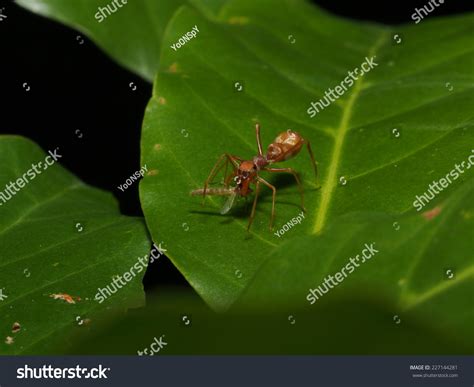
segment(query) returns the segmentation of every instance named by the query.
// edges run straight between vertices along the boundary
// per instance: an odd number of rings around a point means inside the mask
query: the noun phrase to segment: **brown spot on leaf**
[[[64,294],[60,293],[61,294],[51,294],[50,297],[54,298],[56,301],[57,299],[66,301],[69,304],[74,304],[76,303],[75,300],[79,301],[81,300],[80,297],[78,297],[72,296],[68,294]]]
[[[154,176],[158,174],[158,170],[157,169],[153,169],[153,170],[148,171],[147,175],[150,176]]]
[[[437,206],[430,210],[423,213],[422,214],[423,217],[427,220],[431,220],[437,216],[438,216],[441,211],[441,206]]]
[[[154,146],[154,150],[159,151],[160,151],[162,147],[161,144],[155,144]]]
[[[168,72],[172,73],[176,73],[180,71],[178,64],[175,62],[168,67]]]
[[[12,333],[16,333],[20,331],[21,329],[21,325],[17,322],[15,322],[12,326]]]
[[[228,23],[234,25],[243,25],[248,23],[249,21],[250,20],[246,17],[240,16],[234,16],[228,19]]]
[[[160,97],[157,98],[158,103],[162,105],[165,105],[167,102],[165,98],[160,96]]]

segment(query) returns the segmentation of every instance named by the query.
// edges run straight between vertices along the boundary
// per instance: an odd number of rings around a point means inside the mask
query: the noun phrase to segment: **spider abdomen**
[[[300,134],[291,130],[288,130],[278,135],[273,143],[269,145],[266,158],[270,162],[278,162],[287,160],[297,155],[301,149],[304,141]]]

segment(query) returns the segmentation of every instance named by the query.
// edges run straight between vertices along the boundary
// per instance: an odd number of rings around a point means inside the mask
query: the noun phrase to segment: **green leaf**
[[[145,226],[141,219],[121,216],[116,202],[111,194],[87,186],[56,163],[48,167],[45,162],[46,155],[37,145],[21,137],[0,136],[0,247],[0,288],[5,296],[0,299],[0,354],[22,354],[46,353],[58,343],[66,345],[68,336],[97,323],[97,313],[113,307],[122,310],[144,304],[144,294],[138,269],[135,276],[114,286],[112,282],[116,275],[123,275],[148,252],[150,244]],[[98,289],[107,287],[116,292],[102,302],[96,296]],[[7,189],[13,181],[19,192],[10,193]],[[16,322],[20,325],[20,330],[15,333],[11,330]],[[56,155],[68,157],[58,149]],[[68,300],[61,295],[68,295],[73,297]]]
[[[473,15],[425,20],[418,25],[408,25],[395,29],[336,18],[302,1],[268,1],[237,0],[229,2],[214,21],[185,5],[177,11],[166,29],[159,71],[143,125],[142,159],[153,171],[140,183],[141,201],[147,223],[154,240],[163,240],[168,250],[167,254],[205,301],[219,311],[230,307],[247,288],[262,263],[272,266],[273,257],[286,257],[285,266],[276,271],[269,288],[293,295],[291,287],[279,284],[299,284],[300,278],[295,273],[306,269],[291,261],[293,255],[315,261],[306,274],[317,282],[321,275],[317,267],[331,267],[321,249],[330,252],[344,245],[353,255],[353,244],[345,245],[353,228],[340,222],[331,233],[329,225],[345,214],[370,211],[397,217],[416,214],[413,203],[417,195],[424,193],[431,182],[444,176],[471,154],[473,138]],[[300,171],[305,189],[307,211],[304,220],[279,237],[273,234],[300,213],[298,190],[291,178],[264,175],[277,187],[276,224],[274,231],[268,231],[272,194],[263,189],[251,233],[245,232],[250,208],[241,202],[226,216],[218,214],[223,203],[217,198],[209,198],[205,207],[201,207],[199,198],[189,196],[190,191],[201,187],[219,156],[226,151],[250,160],[256,153],[254,124],[261,123],[263,143],[268,144],[280,133],[289,128],[299,132],[311,142],[319,165],[322,188],[317,190],[308,155],[304,152],[284,164]],[[465,239],[473,232],[469,222],[462,234],[462,255],[448,258],[428,235],[413,241],[405,251],[399,270],[380,279],[387,293],[392,295],[402,272],[419,260],[418,254],[428,247],[433,261],[456,259],[456,266],[469,269]],[[354,84],[342,97],[311,119],[307,112],[311,102],[319,100],[330,86],[333,90],[354,69],[373,56],[378,65]],[[434,278],[442,278],[438,267],[424,267],[432,282],[421,282],[407,294],[416,297],[432,287]],[[431,202],[427,209],[449,199],[455,187],[463,186],[471,170],[463,174]],[[168,47],[196,24],[200,33],[176,51]],[[471,318],[453,303],[449,313],[462,325]],[[398,234],[390,230],[385,243],[389,246],[399,243]],[[330,244],[319,246],[318,235],[329,234]],[[236,91],[235,82],[243,83],[243,91]],[[261,305],[269,302],[268,295],[259,299]]]
[[[35,13],[57,20],[85,34],[122,66],[151,82],[158,69],[161,44],[165,29],[169,20],[177,9],[183,4],[193,4],[203,12],[212,17],[219,9],[226,0],[213,0],[209,1],[195,0],[167,0],[163,1],[149,0],[139,0],[129,1],[124,4],[118,1],[121,6],[116,6],[113,1],[93,0],[76,0],[72,1],[52,0],[16,0],[16,3]],[[103,20],[101,16],[95,16],[102,9],[102,15],[108,15]]]
[[[238,302],[241,307],[260,307],[263,303],[268,309],[318,308],[341,298],[350,299],[382,299],[391,310],[393,319],[401,322],[421,320],[432,329],[439,329],[447,336],[456,336],[472,349],[474,345],[472,326],[474,319],[473,299],[474,291],[474,262],[472,255],[474,248],[474,176],[431,211],[420,214],[410,213],[397,217],[378,214],[354,213],[338,219],[321,235],[290,240],[272,254],[258,272]],[[364,260],[360,252],[371,245],[377,251],[371,258]],[[337,313],[345,321],[353,321],[355,316],[340,309]],[[351,264],[350,258],[355,258],[358,253],[361,257]],[[340,281],[329,279],[339,273]],[[314,300],[310,295],[311,289],[319,289],[314,291]],[[347,268],[349,263],[354,269]]]

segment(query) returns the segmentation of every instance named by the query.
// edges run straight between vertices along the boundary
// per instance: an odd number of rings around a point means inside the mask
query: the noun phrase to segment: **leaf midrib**
[[[337,185],[337,181],[338,171],[342,153],[342,150],[346,136],[349,130],[349,123],[353,113],[354,106],[363,88],[364,81],[366,74],[357,79],[355,83],[354,88],[347,102],[344,107],[339,125],[336,131],[335,142],[333,147],[331,160],[329,166],[329,170],[325,185],[323,182],[320,205],[316,214],[313,230],[313,234],[319,234],[324,227],[326,223],[328,213],[332,199],[334,190]],[[368,52],[368,57],[374,57],[379,47],[383,45],[386,40],[388,35],[388,31],[383,31]]]
[[[19,224],[29,215],[39,208],[62,196],[67,192],[75,189],[84,186],[84,184],[79,182],[75,182],[64,189],[47,198],[47,199],[41,202],[38,202],[29,208],[14,221],[6,227],[0,231],[0,236],[4,234]]]

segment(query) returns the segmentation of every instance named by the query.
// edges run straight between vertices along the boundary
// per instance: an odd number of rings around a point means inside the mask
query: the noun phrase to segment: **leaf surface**
[[[97,324],[97,314],[112,308],[123,311],[131,307],[144,304],[144,295],[141,279],[146,268],[147,259],[139,272],[138,265],[134,276],[118,281],[118,285],[112,285],[115,276],[122,276],[138,263],[138,257],[146,256],[150,245],[146,228],[141,219],[122,216],[112,195],[86,185],[56,163],[50,166],[45,163],[46,154],[36,145],[25,138],[13,136],[0,136],[0,185],[5,202],[0,197],[0,287],[5,297],[0,298],[0,354],[22,354],[46,353],[58,343],[64,346],[69,336],[79,330],[87,330],[90,324]],[[16,187],[24,186],[12,195],[5,188],[19,178],[28,183],[17,183]],[[101,301],[98,289],[108,287],[113,294]],[[11,332],[15,322],[21,326],[19,332]],[[66,157],[59,148],[55,153]]]
[[[352,251],[360,246],[348,243],[351,228],[341,223],[329,237],[330,243],[319,247],[319,236],[328,232],[330,224],[345,214],[375,212],[395,217],[419,215],[413,207],[416,196],[425,192],[431,182],[444,176],[471,155],[473,135],[473,54],[472,15],[425,21],[418,26],[405,26],[394,30],[376,25],[352,22],[334,17],[304,2],[288,1],[279,2],[238,0],[229,2],[218,15],[218,21],[209,19],[190,7],[183,6],[171,20],[164,39],[160,70],[155,81],[153,97],[147,108],[142,137],[142,162],[152,167],[153,173],[141,182],[141,199],[147,223],[155,240],[163,240],[174,263],[206,301],[216,309],[223,310],[232,305],[247,288],[264,261],[271,267],[273,257],[287,258],[267,284],[269,292],[278,289],[289,296],[295,295],[289,283],[299,283],[299,268],[290,258],[297,253],[318,263],[307,268],[307,275],[317,281],[321,274],[319,266],[330,267],[325,253],[343,246]],[[261,174],[277,187],[276,228],[269,232],[271,193],[264,188],[258,204],[256,219],[249,234],[246,230],[252,197],[247,206],[243,201],[224,217],[218,213],[223,203],[218,197],[210,198],[202,208],[200,198],[188,196],[191,190],[201,188],[218,158],[224,151],[250,160],[256,153],[254,124],[261,123],[263,144],[269,144],[281,131],[296,130],[311,142],[319,165],[322,188],[317,190],[308,155],[304,151],[285,164],[300,172],[304,182],[307,210],[301,223],[289,228],[288,223],[300,213],[298,190],[291,177]],[[311,119],[307,112],[310,103],[324,97],[325,91],[338,85],[353,70],[372,57],[378,65],[361,77],[337,100]],[[472,172],[467,170],[429,204],[425,210],[449,199],[456,188],[462,186]],[[425,245],[436,246],[427,232],[426,241],[416,241],[407,250],[403,269],[407,269]],[[166,48],[182,34],[197,24],[200,33],[176,51]],[[395,289],[401,274],[394,272],[382,281],[389,293]],[[397,244],[398,234],[390,230],[386,244]],[[463,267],[467,267],[468,256],[463,255]],[[434,268],[431,276],[443,276]],[[269,298],[260,298],[260,305],[266,304]],[[472,234],[472,228],[467,228],[464,237]],[[442,260],[439,248],[432,250]],[[403,38],[397,45],[395,34]],[[286,229],[282,236],[273,232]]]
[[[223,311],[236,302],[242,306],[288,307],[300,303],[307,306],[306,293],[372,240],[381,246],[379,260],[354,274],[327,297],[379,294],[398,317],[413,313],[427,320],[435,314],[434,325],[466,332],[472,321],[472,257],[471,188],[472,169],[466,169],[417,213],[413,202],[435,182],[444,177],[472,155],[474,93],[473,15],[444,18],[431,17],[420,23],[393,28],[339,19],[303,1],[236,0],[225,2],[145,2],[124,8],[100,24],[91,17],[99,2],[75,2],[73,6],[54,0],[19,0],[22,5],[84,31],[121,64],[150,80],[159,68],[143,127],[142,161],[153,168],[141,184],[141,201],[154,241],[164,241],[170,258],[209,305]],[[268,231],[271,202],[270,191],[263,189],[251,233],[245,233],[252,197],[247,205],[242,200],[225,216],[219,214],[224,201],[211,197],[203,208],[198,198],[188,196],[190,190],[201,188],[217,158],[225,151],[250,160],[256,153],[254,123],[261,123],[264,147],[282,131],[293,128],[310,141],[318,161],[322,186],[317,189],[307,153],[285,163],[302,174],[307,210],[300,225],[291,221],[300,214],[298,191],[291,177],[262,175],[278,188],[275,230]],[[307,112],[311,102],[321,98],[370,58],[377,64],[369,73],[358,78],[343,95],[311,119]],[[199,34],[175,51],[170,47],[195,26],[199,27]],[[448,269],[454,273],[454,278],[446,278]],[[124,35],[120,26],[126,26],[129,33]]]
[[[442,330],[448,336],[453,333],[472,349],[474,345],[472,326],[474,318],[474,262],[472,255],[474,248],[474,208],[472,199],[474,195],[474,177],[431,210],[423,213],[394,216],[366,213],[353,213],[340,218],[329,226],[325,233],[311,237],[303,237],[286,243],[269,257],[257,273],[237,303],[242,307],[260,307],[264,304],[269,310],[307,308],[317,310],[342,298],[348,300],[366,299],[382,301],[392,313],[391,318],[395,324],[421,320],[432,329]],[[354,321],[356,317],[345,310],[335,312],[346,321]]]

